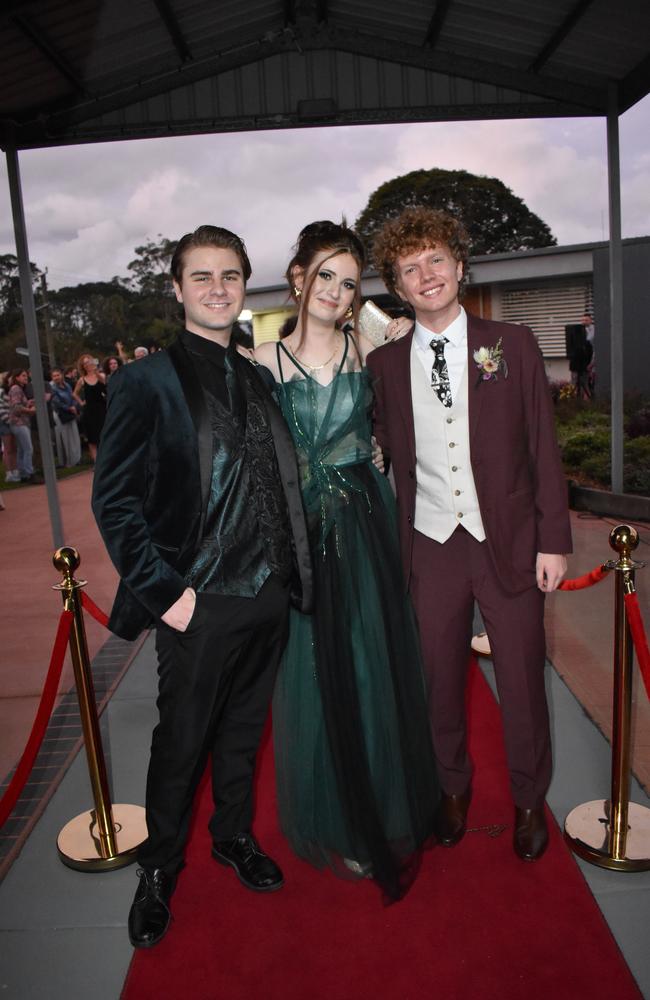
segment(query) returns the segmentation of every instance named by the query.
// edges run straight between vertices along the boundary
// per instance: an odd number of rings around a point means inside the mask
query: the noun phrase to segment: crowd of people
[[[465,693],[474,604],[479,605],[490,640],[500,698],[514,811],[512,849],[522,861],[537,862],[549,842],[543,804],[551,773],[550,729],[544,684],[543,598],[560,584],[571,542],[565,487],[542,356],[530,329],[471,317],[460,304],[469,251],[467,233],[458,220],[442,212],[414,207],[387,223],[374,240],[374,259],[388,290],[411,310],[412,319],[389,321],[384,345],[372,349],[357,325],[365,251],[354,231],[328,221],[312,223],[301,231],[286,274],[297,315],[280,340],[244,351],[233,334],[252,268],[240,236],[208,224],[180,238],[171,266],[175,294],[184,311],[184,328],[167,350],[123,368],[113,384],[94,476],[93,511],[120,580],[108,627],[128,640],[149,626],[156,630],[159,721],[153,732],[145,799],[148,835],[138,852],[140,879],[129,915],[129,936],[134,947],[152,948],[170,928],[172,898],[183,863],[193,801],[206,761],[211,759],[214,810],[209,823],[212,857],[255,893],[280,890],[285,875],[252,834],[255,757],[272,697],[279,816],[282,829],[297,856],[348,879],[373,878],[386,902],[399,901],[417,875],[422,849],[433,843],[452,848],[464,838],[472,794],[472,766],[467,747]],[[380,468],[392,461],[398,505]]]
[[[44,373],[48,417],[58,466],[64,469],[81,464],[84,444],[87,449],[90,461],[94,464],[106,414],[107,384],[112,375],[124,365],[142,358],[158,350],[158,345],[152,341],[145,347],[136,347],[131,358],[120,340],[115,343],[116,353],[101,360],[84,352],[74,365],[53,367]],[[33,483],[39,481],[33,463],[36,411],[33,386],[29,369],[16,368],[0,374],[0,441],[5,483]],[[4,502],[0,494],[0,510],[4,509]]]

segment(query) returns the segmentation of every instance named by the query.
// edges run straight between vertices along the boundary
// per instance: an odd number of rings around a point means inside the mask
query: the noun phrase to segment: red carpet
[[[261,757],[256,831],[262,844],[282,865],[287,883],[281,891],[264,897],[245,890],[231,873],[211,860],[206,825],[210,812],[209,787],[204,784],[184,871],[173,900],[174,922],[165,940],[150,952],[136,952],[124,989],[123,1000],[163,1000],[180,997],[204,1000],[413,1000],[432,997],[454,1000],[577,1000],[588,997],[627,1000],[641,995],[557,827],[553,823],[549,848],[541,863],[527,865],[516,858],[511,848],[512,822],[498,708],[482,676],[476,671],[471,691],[472,751],[477,767],[469,827],[500,823],[508,827],[499,837],[472,831],[456,849],[435,848],[425,854],[421,874],[405,900],[385,909],[372,882],[348,883],[295,859],[276,826],[271,746],[267,743]]]

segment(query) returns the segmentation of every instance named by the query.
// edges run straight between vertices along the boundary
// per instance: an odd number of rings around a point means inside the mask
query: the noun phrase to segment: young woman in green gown
[[[292,611],[290,637],[280,669],[273,704],[273,725],[280,825],[297,855],[317,866],[329,865],[339,876],[375,878],[388,902],[401,898],[417,873],[420,851],[431,836],[438,791],[417,633],[401,573],[394,498],[387,480],[373,465],[371,436],[372,386],[363,359],[372,346],[361,337],[342,332],[341,324],[358,316],[364,250],[351,229],[328,222],[317,222],[302,230],[286,275],[298,306],[297,327],[282,341],[258,346],[257,360],[273,372],[280,407],[292,433],[298,457],[303,499],[310,531],[315,575],[315,611],[311,617]]]

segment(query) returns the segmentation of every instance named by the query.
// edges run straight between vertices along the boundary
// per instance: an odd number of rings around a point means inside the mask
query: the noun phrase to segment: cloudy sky
[[[561,245],[607,239],[606,135],[604,119],[565,119],[368,126],[247,133],[136,141],[23,152],[20,157],[31,260],[47,270],[51,287],[128,275],[127,267],[137,245],[160,234],[173,239],[205,222],[226,226],[245,238],[253,264],[251,287],[279,283],[300,227],[315,219],[345,216],[353,222],[374,190],[385,181],[414,169],[439,167],[498,177],[548,223]],[[620,119],[623,235],[629,237],[650,234],[650,95]],[[0,160],[0,253],[15,253],[5,162]]]

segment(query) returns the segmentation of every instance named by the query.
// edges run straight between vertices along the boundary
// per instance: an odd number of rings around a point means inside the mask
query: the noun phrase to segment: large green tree
[[[125,340],[130,327],[130,313],[139,297],[127,285],[123,279],[115,277],[109,282],[87,282],[72,286],[65,286],[49,293],[50,317],[58,353],[65,360],[72,360],[84,348],[104,354],[115,353],[115,340]]]
[[[357,219],[356,228],[371,250],[374,235],[385,221],[396,216],[406,207],[422,205],[447,211],[463,221],[470,235],[471,254],[476,255],[523,250],[553,245],[557,242],[547,224],[527,207],[524,202],[497,178],[475,175],[463,170],[452,171],[435,168],[428,170],[417,170],[383,183],[370,197],[368,203]]]
[[[135,322],[140,332],[140,339],[151,337],[166,340],[176,330],[178,310],[170,276],[170,266],[172,257],[177,245],[177,241],[170,240],[158,234],[158,241],[149,240],[144,244],[135,248],[136,257],[129,263],[128,268],[132,273],[131,285],[139,294],[139,322]]]
[[[22,317],[18,258],[12,254],[2,254],[0,258],[0,336],[4,336],[18,326],[22,326]],[[33,287],[36,293],[37,286],[41,273],[35,264],[30,262]]]

